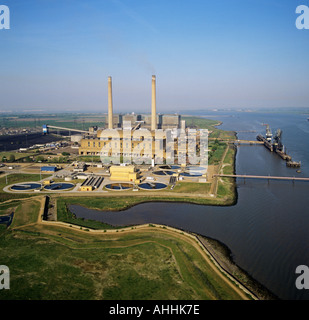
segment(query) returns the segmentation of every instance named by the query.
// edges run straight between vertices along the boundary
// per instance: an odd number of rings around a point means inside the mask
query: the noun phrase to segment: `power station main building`
[[[125,163],[130,157],[139,158],[146,163],[153,158],[164,160],[170,157],[178,156],[180,152],[186,154],[186,145],[179,147],[178,139],[180,130],[185,131],[185,121],[181,121],[181,116],[176,114],[167,115],[161,114],[157,114],[156,107],[156,76],[153,74],[152,79],[151,114],[139,114],[113,115],[112,77],[108,77],[108,106],[107,125],[102,129],[97,129],[94,135],[85,136],[80,142],[79,155],[92,155],[110,158],[114,157],[121,157]]]

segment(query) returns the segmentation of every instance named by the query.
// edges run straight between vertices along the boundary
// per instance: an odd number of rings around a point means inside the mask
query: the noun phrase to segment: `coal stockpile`
[[[32,146],[36,144],[44,144],[48,143],[62,140],[62,138],[58,136],[52,135],[44,135],[41,133],[34,133],[32,134],[8,135],[4,136],[0,136],[0,151],[7,151],[16,150],[20,148],[26,148]]]

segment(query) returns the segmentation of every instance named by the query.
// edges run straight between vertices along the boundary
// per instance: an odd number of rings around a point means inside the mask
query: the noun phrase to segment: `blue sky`
[[[150,111],[151,97],[151,75],[155,74],[157,78],[157,112],[178,112],[185,110],[223,108],[246,108],[309,107],[309,30],[298,30],[295,26],[297,6],[301,4],[309,5],[309,0],[112,0],[1,0],[0,4],[9,5],[11,18],[11,30],[0,30],[0,73],[0,111],[13,110],[72,111],[94,111],[107,112],[107,78],[112,75],[114,107],[115,112]]]

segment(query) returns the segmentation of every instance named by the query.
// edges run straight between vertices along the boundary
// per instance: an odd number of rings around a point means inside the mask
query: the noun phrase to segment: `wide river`
[[[300,290],[296,288],[295,281],[298,276],[295,271],[298,265],[309,265],[309,182],[274,181],[260,180],[248,180],[237,179],[238,200],[236,205],[227,207],[198,205],[178,203],[145,203],[121,212],[102,212],[83,208],[79,206],[71,206],[71,210],[79,217],[98,220],[115,225],[127,225],[149,223],[164,224],[194,232],[219,240],[228,246],[232,253],[234,261],[242,268],[281,299],[309,299],[309,290]],[[307,116],[299,114],[285,114],[230,112],[206,112],[203,116],[222,121],[221,129],[237,131],[239,139],[246,139],[255,140],[257,133],[265,133],[264,123],[268,123],[274,133],[279,127],[283,132],[283,142],[294,161],[302,161],[301,173],[297,173],[295,168],[288,168],[283,160],[276,155],[270,152],[263,146],[238,146],[236,161],[236,174],[309,177],[309,122]],[[253,130],[257,132],[247,132]]]

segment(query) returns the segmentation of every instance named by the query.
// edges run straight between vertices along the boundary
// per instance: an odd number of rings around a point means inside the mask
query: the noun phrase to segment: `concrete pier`
[[[279,180],[283,180],[300,181],[308,181],[309,183],[309,178],[307,177],[294,177],[270,176],[266,176],[248,175],[237,175],[219,174],[214,174],[213,177],[218,177],[237,178],[241,178],[248,179],[246,178],[253,179],[260,179]]]

